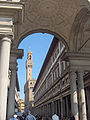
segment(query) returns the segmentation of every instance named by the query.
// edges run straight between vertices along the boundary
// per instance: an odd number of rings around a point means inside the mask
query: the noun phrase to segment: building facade
[[[34,105],[33,101],[34,103],[34,96],[33,89],[36,82],[36,79],[32,79],[32,70],[33,64],[32,53],[33,52],[29,51],[27,56],[26,67],[26,82],[24,87],[25,99],[25,111],[29,109],[31,110]]]
[[[24,100],[20,99],[18,101],[18,108],[19,112],[24,112],[25,107],[25,103]]]
[[[35,106],[34,107],[34,111],[38,114],[45,117],[50,117],[54,114],[57,114],[60,118],[61,119],[69,120],[69,119],[71,116],[76,114],[77,109],[78,109],[78,113],[79,118],[83,118],[84,117],[88,118],[88,120],[90,119],[90,108],[89,110],[90,102],[90,80],[90,74],[88,73],[84,73],[84,88],[81,88],[81,85],[79,85],[83,83],[78,82],[78,78],[74,81],[76,74],[78,74],[77,72],[73,73],[72,72],[73,80],[69,77],[71,77],[70,72],[70,66],[69,59],[63,58],[64,55],[67,51],[67,49],[63,43],[59,40],[55,38],[54,38],[48,52],[43,65],[41,69],[40,73],[34,88],[34,101]],[[79,102],[83,101],[84,108],[82,111],[81,103]],[[82,93],[80,97],[80,89],[82,89]],[[74,99],[75,109],[74,106],[72,103],[72,102]],[[77,88],[75,88],[75,83],[76,85]],[[84,94],[84,90],[85,92],[87,94]],[[77,92],[74,90],[77,89]],[[76,100],[76,96],[78,96],[77,98]]]

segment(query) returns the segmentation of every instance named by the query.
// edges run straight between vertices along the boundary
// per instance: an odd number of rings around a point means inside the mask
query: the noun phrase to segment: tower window
[[[30,65],[27,66],[30,67]]]
[[[29,83],[32,84],[32,82]]]
[[[31,59],[31,54],[30,56],[30,61]]]

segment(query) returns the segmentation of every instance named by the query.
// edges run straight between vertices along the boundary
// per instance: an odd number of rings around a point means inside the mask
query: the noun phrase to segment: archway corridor
[[[78,99],[79,94],[78,90],[82,89],[81,82],[77,80],[82,78],[83,75],[85,81],[89,81],[89,73],[87,72],[83,74],[81,70],[79,73],[77,72],[70,71],[70,63],[69,59],[65,55],[68,51],[68,47],[63,39],[60,36],[60,39],[56,38],[56,36],[44,33],[35,33],[26,37],[20,44],[18,48],[21,52],[21,54],[19,51],[19,54],[20,58],[18,56],[17,58],[21,59],[22,62],[21,65],[25,68],[21,67],[18,73],[18,75],[16,73],[16,80],[18,79],[22,80],[20,84],[24,86],[23,94],[24,92],[25,96],[24,98],[23,96],[23,100],[21,99],[17,99],[19,100],[15,101],[19,103],[19,107],[15,107],[12,105],[15,105],[13,100],[15,99],[15,96],[11,95],[16,91],[13,90],[15,86],[15,76],[16,70],[12,73],[14,63],[13,62],[17,60],[15,58],[18,54],[16,56],[15,54],[15,50],[14,52],[12,48],[11,57],[11,63],[10,67],[11,73],[10,71],[11,77],[10,76],[11,81],[10,86],[8,94],[8,100],[7,117],[10,118],[12,114],[16,111],[17,108],[19,108],[19,111],[17,111],[18,115],[20,111],[21,113],[23,108],[22,106],[20,107],[24,102],[25,107],[23,112],[25,112],[28,110],[30,110],[32,114],[36,115],[41,116],[44,118],[52,118],[53,115],[56,114],[58,115],[60,119],[65,119],[69,120],[73,112],[75,115],[75,117],[77,117],[79,113],[78,106],[79,106]],[[34,62],[34,50],[36,47],[36,63],[37,65],[39,61],[38,55],[43,56],[42,52],[48,45],[48,49],[45,56],[41,66],[41,62],[40,60],[41,69],[41,71],[39,67],[39,71],[37,79],[33,79],[32,70],[33,67],[35,63]],[[86,104],[87,109],[87,114],[88,112],[88,102],[87,104],[85,103],[89,100],[86,96],[86,101],[84,98],[84,104]],[[22,60],[23,54],[24,53],[25,53],[25,57],[23,62]],[[22,54],[22,49],[25,47],[27,52],[23,51],[23,52]],[[89,87],[86,87],[85,90],[90,91]],[[76,102],[75,105],[71,102],[74,100]],[[50,43],[46,44],[46,40],[50,42]],[[74,111],[72,111],[72,104],[74,108]],[[26,68],[26,72],[23,73],[23,69],[25,70]],[[18,70],[20,62],[18,62]],[[39,50],[39,49],[41,45],[41,50]],[[35,64],[35,70],[37,66]],[[33,40],[32,37],[35,36]],[[37,39],[41,39],[41,41],[39,40]],[[17,76],[21,74],[19,77]],[[76,79],[76,75],[78,78]],[[24,81],[23,83],[23,79],[24,77]],[[22,88],[21,86],[21,90],[22,92]],[[77,88],[75,86],[76,84]],[[33,48],[32,46],[33,43]]]
[[[66,51],[68,49],[67,45],[66,48],[63,42],[64,41],[62,38],[58,39],[54,36],[46,33],[36,33],[32,34],[23,39],[18,48],[21,52],[21,56],[20,53],[19,51],[19,53],[20,59],[24,53],[23,61],[22,59],[15,63],[18,63],[17,67],[18,69],[18,75],[16,71],[15,70],[16,76],[16,87],[14,89],[15,84],[15,79],[12,77],[15,77],[15,76],[12,76],[12,65],[10,65],[10,72],[9,70],[10,76],[9,74],[10,83],[8,93],[8,99],[7,114],[7,118],[10,118],[13,113],[16,112],[18,113],[16,114],[20,114],[20,112],[25,112],[28,110],[30,110],[34,115],[35,113],[35,112],[33,113],[34,106],[34,102],[33,89],[36,82],[38,78],[36,79],[34,79],[32,77],[34,72],[34,75],[36,77],[35,75],[37,75],[38,76],[40,69],[40,65],[42,68],[42,63],[44,67],[46,63],[47,65],[48,63],[48,58],[46,57],[49,57],[53,55],[52,59],[51,57],[50,60],[49,67],[51,67],[51,66],[56,59],[56,58],[60,60],[59,56],[60,57],[61,55],[59,54],[62,54],[62,51]],[[12,49],[10,61],[10,64],[12,64],[11,60],[15,61],[16,60],[15,57],[19,55],[14,55],[16,54],[12,51],[15,49]],[[19,89],[19,85],[18,83],[20,83],[21,89],[20,87],[21,94],[21,98],[18,94],[16,90],[15,93],[13,93],[16,88]],[[18,105],[14,105],[14,102],[11,106],[11,104],[14,100],[14,99],[16,100],[16,104]],[[59,76],[59,72],[61,72],[59,69],[59,65],[57,69],[58,73],[58,78]],[[16,98],[13,98],[12,94],[16,94],[15,95]],[[35,66],[33,70],[33,73],[32,70],[33,66]],[[25,98],[22,94],[22,93],[25,94]],[[14,108],[13,105],[16,106],[15,110]],[[23,48],[24,50],[22,54],[22,52]],[[35,74],[35,71],[37,73]],[[13,79],[14,79],[14,81],[12,80]],[[43,57],[44,55],[44,59]],[[42,60],[43,58],[43,62]],[[63,67],[62,69],[64,69]],[[14,83],[14,87],[13,85]],[[42,87],[41,89],[43,89]],[[45,55],[46,54],[48,55]],[[19,82],[18,81],[19,79]],[[22,87],[23,86],[25,87]],[[13,92],[12,91],[13,89]],[[22,98],[24,99],[21,99]],[[13,107],[13,110],[12,108]]]
[[[29,108],[33,115],[37,114],[45,118],[52,119],[52,115],[57,114],[60,120],[69,120],[72,115],[76,120],[90,120],[90,60],[90,2],[87,0],[43,0],[45,1],[39,0],[0,0],[0,120],[8,120],[15,112],[15,108],[17,105],[15,100],[19,95],[17,91],[19,90],[19,86],[18,79],[21,79],[21,84],[23,84],[24,88],[25,97],[25,111]],[[50,34],[54,37],[51,43],[50,48],[45,42],[50,40],[43,41],[43,45],[41,45],[41,42],[38,42],[40,40],[36,40],[37,42],[31,41],[29,40],[30,44],[27,42],[23,43],[28,45],[27,49],[27,53],[25,53],[26,58],[25,59],[26,63],[21,65],[21,67],[27,67],[25,68],[21,68],[20,72],[18,72],[20,63],[21,63],[19,59],[22,59],[24,54],[24,48],[19,48],[20,43],[22,44],[25,38],[38,33],[42,35]],[[33,74],[32,70],[39,62],[40,60],[41,70],[38,67],[39,73],[36,70],[37,76],[35,80]],[[41,63],[40,58],[36,58],[39,54],[41,58],[44,48],[48,48],[47,53],[43,55],[44,60],[42,66]],[[22,69],[26,69],[26,73],[25,73],[27,77],[24,78],[22,74]],[[36,52],[34,57],[34,54],[36,47],[39,47]],[[30,95],[34,96],[34,102]],[[34,43],[35,47],[31,46],[32,43]],[[22,79],[26,80],[24,84]],[[19,102],[24,102],[20,99]],[[38,51],[40,47],[42,50]],[[35,58],[36,63],[35,65],[34,59]],[[32,48],[30,52],[30,47]],[[18,59],[18,64],[16,63]],[[17,75],[21,74],[21,76]]]

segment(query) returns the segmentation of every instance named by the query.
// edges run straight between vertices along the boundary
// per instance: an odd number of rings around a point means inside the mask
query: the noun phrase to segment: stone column
[[[46,104],[45,106],[45,111],[44,112],[46,118]]]
[[[78,72],[78,86],[79,96],[79,100],[80,114],[80,120],[87,120],[86,111],[86,107],[85,94],[84,88],[83,77],[83,72]]]
[[[52,112],[52,116],[54,113],[54,101],[52,101],[51,106]]]
[[[48,115],[50,118],[50,102],[48,105]]]
[[[61,107],[60,109],[61,105],[60,106],[61,103],[59,98],[58,103],[58,105],[59,115],[61,118]]]
[[[10,52],[11,38],[9,37],[4,37],[4,38],[0,40],[0,120],[6,120],[6,114],[7,100],[7,93],[8,91],[7,92],[8,88],[7,90],[8,82],[8,76],[9,64]]]
[[[66,96],[66,111],[67,111],[66,115],[68,118],[68,113],[69,109],[68,111],[69,107],[68,98],[68,96]]]
[[[11,76],[10,85],[8,97],[8,115],[7,113],[8,120],[11,116],[12,118],[12,116],[15,112],[15,90],[16,82],[16,78],[17,66],[16,68],[17,64],[13,63],[13,66],[12,64],[10,68],[11,70]]]
[[[65,103],[65,98],[64,96],[62,103],[63,101],[63,117],[67,116],[66,115],[66,110],[65,106],[66,108]]]
[[[48,111],[49,113],[48,107],[48,103],[47,106],[47,118],[48,116]]]
[[[56,101],[54,101],[54,114],[56,114]]]
[[[63,117],[63,98],[61,97],[60,101],[61,99],[61,120]]]
[[[88,112],[88,119],[90,119],[90,88],[88,87],[87,86],[86,91],[87,100]]]
[[[74,115],[75,119],[75,120],[79,120],[78,115],[78,106],[77,93],[76,80],[76,73],[74,71],[70,71],[70,80],[71,94],[71,105],[72,111],[72,115]]]

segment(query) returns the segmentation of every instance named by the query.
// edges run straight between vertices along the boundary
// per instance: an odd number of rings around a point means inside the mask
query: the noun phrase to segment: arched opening
[[[39,47],[43,46],[42,47],[41,52],[43,49],[44,48],[48,46],[46,45],[45,47],[45,43],[47,41],[50,39],[53,39],[51,40],[50,41],[47,52],[45,53],[44,58],[42,64],[40,69],[39,67],[39,71],[37,76],[36,79],[40,79],[38,78],[40,77],[42,72],[43,72],[43,70],[42,66],[45,67],[49,61],[49,57],[50,57],[53,55],[52,59],[51,57],[50,59],[52,62],[53,63],[48,63],[50,64],[49,69],[48,67],[49,70],[52,65],[51,64],[53,64],[54,63],[55,66],[55,60],[56,61],[59,59],[57,66],[58,66],[54,74],[56,75],[57,73],[57,77],[60,77],[59,72],[61,75],[59,67],[60,63],[60,59],[62,59],[58,57],[60,57],[62,53],[61,51],[64,51],[64,53],[66,49],[68,52],[68,47],[65,42],[64,39],[62,39],[59,35],[55,34],[54,36],[54,32],[51,36],[50,33],[51,33],[50,30],[48,34],[43,31],[43,33],[38,33],[34,33],[30,35],[29,34],[31,33],[28,33],[21,38],[20,41],[22,43],[20,43],[18,48],[20,49],[25,47],[23,46],[24,47],[20,47],[21,44],[23,43],[24,46],[26,43],[28,44],[25,46],[27,50],[27,52],[25,54],[26,58],[25,56],[24,60],[25,58],[24,63],[24,68],[20,68],[22,69],[17,73],[20,74],[18,73],[22,74],[23,73],[21,73],[23,69],[27,69],[25,68],[26,64],[25,66],[26,63],[28,51],[31,46],[32,54],[33,54],[33,58],[34,59],[32,60],[36,59],[36,63],[33,61],[34,70],[35,69],[36,66],[37,70],[38,69],[35,64],[39,64],[38,63],[38,60],[34,57],[34,53],[33,51],[34,47],[38,46]],[[35,37],[36,41],[33,39],[33,42],[30,37],[29,39],[29,36],[33,36],[37,35],[38,37],[38,34],[39,34],[39,39],[40,39],[44,38],[42,37],[43,35],[45,39],[45,37],[47,38],[45,42],[44,42],[42,39],[43,44],[41,44],[37,37]],[[68,62],[67,61],[65,62],[66,61],[61,61],[62,63],[61,62],[62,66],[62,72],[65,71],[66,67],[68,66]],[[25,77],[27,76],[23,77],[23,75],[20,77],[19,76],[19,80],[20,78],[22,79],[24,78],[24,84],[22,85],[25,85],[26,87],[25,83],[26,85],[26,81],[27,77]],[[40,53],[39,52],[38,49],[36,50],[37,52],[37,54],[39,53],[41,55],[43,53]],[[32,45],[28,45],[31,43],[33,43],[35,46],[34,45],[32,49]],[[31,81],[30,84],[32,86],[33,81]],[[24,74],[26,75],[26,71]],[[22,80],[21,80],[21,84],[22,84]],[[29,99],[27,95],[26,97]],[[35,56],[38,57],[38,55],[37,55]],[[29,110],[30,105],[28,108]],[[40,38],[41,35],[42,38]],[[22,39],[23,38],[25,39],[22,40]],[[19,62],[18,65],[20,64]],[[38,43],[39,41],[39,45]],[[39,57],[38,59],[40,59]],[[33,73],[34,71],[33,69]],[[41,62],[40,63],[41,65]],[[50,85],[49,86],[50,88]],[[32,93],[33,95],[33,92]]]
[[[27,33],[23,33],[19,39],[19,41],[17,43],[16,47],[18,48],[19,45],[22,40],[29,35],[36,33],[45,33],[53,35],[54,37],[63,42],[63,44],[67,47],[65,48],[69,49],[69,47],[65,40],[64,41],[64,37],[63,39],[59,34],[54,32],[47,29],[36,29],[32,31],[28,31]]]
[[[33,66],[32,71],[33,69],[32,76],[33,78],[37,79],[40,69],[41,68],[44,61],[44,60],[49,48],[54,36],[46,33],[42,34],[44,33],[34,33],[32,34],[31,34],[27,36],[23,39],[19,45],[18,49],[24,49],[24,54],[23,59],[19,60],[18,61],[18,75],[21,74],[19,77],[20,81],[21,80],[20,84],[22,84],[23,85],[22,87],[21,88],[23,87],[25,83],[26,81],[26,60],[29,59],[31,60],[31,56],[33,61]],[[28,53],[31,49],[32,55],[33,56],[29,55],[28,57]],[[24,82],[23,84],[22,83],[22,79],[21,81],[22,78]],[[24,89],[23,92],[24,94]],[[22,65],[23,63],[23,67]],[[20,71],[19,69],[20,67]]]

